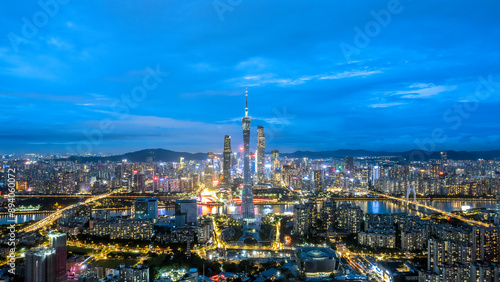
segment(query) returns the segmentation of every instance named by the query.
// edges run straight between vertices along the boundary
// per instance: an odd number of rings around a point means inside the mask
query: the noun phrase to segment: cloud
[[[289,118],[278,117],[268,118],[252,117],[253,120],[261,120],[269,124],[284,125],[290,125],[292,124]]]
[[[72,49],[72,46],[70,44],[63,40],[54,38],[55,37],[51,37],[47,42],[48,45],[51,45],[56,47],[59,49],[64,49],[68,50]]]
[[[455,85],[450,86],[429,84],[418,83],[416,84],[410,85],[408,90],[403,90],[388,94],[394,96],[401,96],[401,98],[408,99],[429,98],[437,95],[441,93],[451,91],[457,88]]]
[[[405,103],[393,102],[391,103],[385,103],[371,104],[370,107],[373,108],[384,108],[396,106],[402,105]]]
[[[239,63],[236,65],[236,69],[244,69],[261,70],[271,65],[270,61],[263,58],[255,57],[248,59]]]
[[[262,1],[247,1],[224,14],[225,21],[221,22],[210,1],[149,1],[147,5],[126,1],[101,1],[97,6],[83,0],[66,5],[27,41],[19,42],[17,54],[8,36],[12,32],[22,36],[23,16],[31,21],[39,6],[18,1],[6,1],[0,29],[5,36],[0,45],[0,96],[4,101],[0,116],[3,131],[24,133],[23,137],[0,138],[0,150],[32,149],[21,140],[63,142],[82,139],[81,129],[98,129],[97,121],[104,117],[116,121],[116,137],[104,149],[125,151],[149,146],[182,149],[191,144],[191,151],[221,151],[223,135],[227,134],[241,140],[241,120],[244,104],[244,86],[250,86],[250,114],[255,121],[267,127],[289,124],[269,142],[269,147],[285,151],[289,148],[318,150],[340,148],[354,144],[363,148],[415,148],[414,138],[427,138],[435,127],[449,128],[452,124],[443,121],[443,113],[459,100],[465,102],[478,85],[477,77],[492,74],[494,81],[500,81],[500,19],[496,12],[500,7],[499,1],[470,3],[455,1],[453,7],[439,2],[423,18],[419,13],[428,3],[415,1],[375,38],[348,62],[339,46],[339,41],[354,44],[354,26],[365,27],[370,11],[384,10],[384,3],[353,0],[353,5],[345,5],[340,1],[311,1],[265,2],[269,9],[262,9]],[[459,130],[446,132],[450,140],[460,134],[488,139],[498,127],[500,104],[496,88],[494,93],[464,120]],[[134,115],[124,120],[110,113],[113,100],[131,94],[131,90],[142,82],[145,67],[158,65],[172,75],[149,93],[146,99],[129,110]],[[458,143],[455,148],[469,149],[493,147],[477,138]],[[282,120],[272,109],[285,107],[297,117]],[[42,152],[49,147],[39,145],[36,149]],[[302,16],[298,25],[297,14]],[[442,30],[448,31],[444,39]]]
[[[309,75],[303,76],[296,78],[290,78],[278,77],[278,75],[273,73],[269,73],[256,75],[248,75],[241,78],[235,79],[230,80],[232,81],[236,81],[240,84],[237,85],[250,87],[257,86],[262,86],[270,84],[275,84],[281,86],[290,86],[301,85],[306,83],[310,81],[327,80],[336,80],[348,78],[357,77],[369,76],[375,74],[382,73],[382,70],[375,70],[371,71],[361,70],[354,70],[352,71],[348,71],[332,73],[326,73],[313,75]]]
[[[322,80],[339,79],[354,77],[363,76],[368,76],[374,74],[382,73],[382,71],[380,70],[376,70],[372,71],[345,71],[345,72],[328,75],[321,76],[318,78]]]

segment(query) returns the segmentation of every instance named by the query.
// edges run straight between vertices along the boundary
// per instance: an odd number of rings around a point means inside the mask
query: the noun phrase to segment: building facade
[[[135,219],[157,219],[158,217],[158,203],[157,199],[153,198],[143,199],[142,197],[141,199],[137,199],[134,204],[135,212],[134,217],[135,215]]]

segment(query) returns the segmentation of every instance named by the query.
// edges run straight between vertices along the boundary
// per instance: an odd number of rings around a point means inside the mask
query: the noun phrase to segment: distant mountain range
[[[291,158],[306,158],[315,159],[338,158],[343,158],[347,156],[358,157],[380,157],[385,156],[390,157],[394,157],[401,160],[418,160],[441,159],[440,152],[416,150],[401,152],[367,151],[368,150],[347,150],[342,150],[313,152],[309,151],[299,151],[292,153],[280,153],[280,156],[285,156]],[[195,153],[179,152],[163,149],[147,149],[120,155],[107,156],[103,157],[77,157],[73,156],[62,160],[78,160],[78,162],[119,161],[126,159],[133,162],[146,162],[149,156],[155,162],[159,161],[170,162],[178,162],[182,156],[186,161],[193,160],[203,160],[207,158],[207,153]],[[447,151],[447,155],[448,159],[461,160],[491,159],[500,158],[500,150],[494,150],[490,151]]]
[[[287,154],[280,154],[292,158],[301,158],[305,157],[314,159],[327,158],[340,158],[348,156],[357,157],[366,157],[364,156],[372,157],[391,156],[408,160],[420,160],[439,159],[441,158],[440,151],[429,151],[415,150],[400,152],[371,151],[363,150],[347,150],[326,151],[315,152],[307,151],[299,151]],[[494,150],[490,151],[447,151],[447,158],[455,160],[467,160],[490,159],[500,158],[500,150]]]
[[[125,159],[132,162],[146,162],[149,157],[151,157],[153,162],[161,161],[168,162],[178,162],[182,156],[186,161],[193,160],[202,160],[207,158],[207,153],[197,153],[179,152],[163,149],[145,149],[139,151],[126,153],[121,155],[117,155],[101,157],[82,157],[72,156],[64,160],[78,160],[78,162],[95,162],[102,161],[100,162],[111,161],[121,161]]]

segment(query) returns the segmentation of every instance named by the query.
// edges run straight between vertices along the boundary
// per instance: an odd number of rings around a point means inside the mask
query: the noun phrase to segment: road
[[[118,189],[108,193],[91,197],[92,198],[87,198],[84,202],[80,202],[55,211],[48,216],[43,219],[36,222],[35,223],[20,230],[22,232],[30,232],[35,231],[41,228],[49,226],[51,224],[59,218],[60,218],[63,212],[70,209],[83,204],[87,204],[92,202],[98,200],[108,197],[113,194],[120,191],[122,189]]]

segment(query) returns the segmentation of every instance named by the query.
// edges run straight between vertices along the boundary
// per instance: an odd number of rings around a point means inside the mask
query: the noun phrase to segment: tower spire
[[[245,117],[248,117],[248,89],[246,86],[246,92],[245,90],[246,98],[246,102],[245,113]]]

